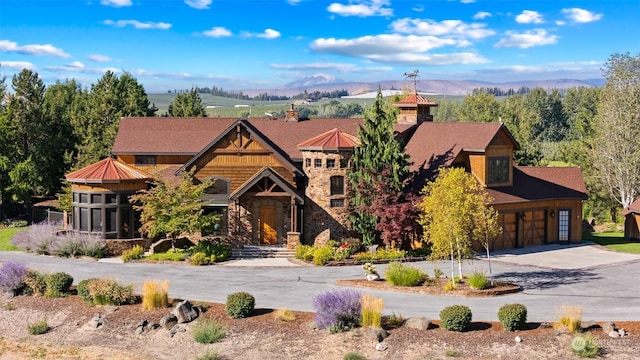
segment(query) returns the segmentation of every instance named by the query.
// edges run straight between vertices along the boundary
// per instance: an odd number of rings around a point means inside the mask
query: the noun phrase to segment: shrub
[[[141,259],[144,257],[144,249],[139,245],[135,245],[130,249],[128,249],[123,252],[121,257],[123,261],[124,262],[128,262],[132,260],[136,260]]]
[[[28,230],[19,232],[9,241],[18,248],[25,251],[40,254],[50,254],[49,246],[56,240],[58,230],[62,228],[60,223],[51,223],[44,222],[31,225]]]
[[[26,274],[27,270],[26,265],[22,263],[16,262],[5,262],[0,268],[0,290],[6,291],[10,291],[14,292],[18,290],[24,286],[24,278]]]
[[[135,299],[133,295],[133,285],[120,285],[116,280],[110,279],[94,278],[89,281],[87,285],[91,299],[91,302],[96,305],[118,305],[134,303]]]
[[[184,261],[186,257],[185,253],[178,249],[172,250],[166,251],[168,252],[155,253],[145,257],[145,260],[154,261]]]
[[[456,289],[456,286],[451,281],[447,281],[443,289],[447,292],[452,291]]]
[[[388,283],[395,286],[416,286],[420,285],[424,282],[427,277],[426,273],[419,269],[412,266],[406,266],[401,263],[397,262],[390,263],[385,272],[385,278]]]
[[[437,267],[434,267],[433,274],[434,272],[434,278],[437,279],[441,278],[444,274],[442,270]]]
[[[96,280],[93,278],[89,278],[91,279],[85,279],[80,281],[77,286],[77,293],[80,298],[84,301],[92,304],[93,302],[89,287],[89,282]]]
[[[38,335],[43,334],[47,332],[49,328],[49,327],[45,317],[43,319],[36,322],[32,324],[28,324],[27,329],[28,327],[28,332],[32,335]]]
[[[228,295],[226,301],[225,309],[227,314],[232,318],[236,319],[248,317],[253,311],[255,307],[255,298],[250,294],[246,292],[237,292]]]
[[[210,349],[205,352],[205,353],[201,355],[196,357],[195,360],[218,360],[219,358],[219,356],[216,350],[212,350]]]
[[[400,327],[404,325],[405,319],[401,314],[392,313],[394,314],[392,314],[384,317],[385,324],[386,324],[391,327],[395,328]]]
[[[198,252],[194,254],[189,259],[192,265],[200,266],[209,264],[209,257],[203,252]]]
[[[225,261],[229,259],[231,255],[231,247],[227,244],[222,243],[210,240],[201,240],[197,245],[193,246],[188,249],[188,253],[191,255],[201,252],[214,261],[218,262]]]
[[[521,330],[525,328],[527,316],[527,309],[524,305],[520,304],[504,304],[499,310],[497,315],[500,322],[504,328],[508,331]]]
[[[568,330],[569,333],[575,333],[581,330],[581,319],[583,311],[583,308],[580,306],[562,305],[560,308],[556,309],[556,313],[559,320],[553,325],[558,330]]]
[[[192,335],[195,341],[202,344],[209,344],[217,342],[226,336],[226,331],[223,326],[213,320],[201,320],[193,327],[192,331]]]
[[[466,306],[462,305],[453,305],[444,308],[439,314],[440,319],[441,323],[441,327],[447,330],[452,331],[456,331],[461,332],[467,330],[471,323],[472,317],[472,313],[470,309]]]
[[[343,358],[343,360],[367,360],[367,358],[363,355],[360,354],[356,352],[350,352],[346,354],[345,354]]]
[[[295,254],[295,258],[301,260],[305,261],[309,261],[313,259],[313,254],[315,250],[313,246],[307,245],[299,245],[296,249]]]
[[[601,352],[600,346],[597,339],[590,334],[586,334],[585,336],[579,336],[574,338],[571,344],[572,351],[577,355],[583,358],[594,358],[599,356]]]
[[[361,300],[361,311],[362,317],[361,322],[361,326],[366,327],[381,328],[382,318],[382,313],[384,305],[383,299],[377,298],[363,293]]]
[[[28,226],[28,221],[24,220],[20,220],[8,219],[2,221],[2,224],[9,228],[13,228],[26,227]]]
[[[313,263],[318,266],[322,266],[326,264],[328,262],[333,259],[334,254],[334,250],[331,246],[327,245],[327,246],[320,247],[315,249],[313,256]]]
[[[286,309],[280,309],[274,312],[274,318],[277,320],[284,322],[291,322],[296,320],[296,317],[294,313],[290,310]]]
[[[477,290],[481,290],[486,288],[488,284],[488,282],[487,277],[485,273],[476,271],[477,272],[473,272],[468,278],[467,281],[470,287]]]
[[[144,310],[152,310],[156,309],[165,308],[168,306],[168,297],[169,281],[166,280],[162,282],[154,281],[145,281],[143,284],[142,301],[142,305]]]
[[[61,272],[50,274],[45,276],[45,280],[46,288],[44,295],[45,297],[54,298],[63,297],[67,295],[71,286],[73,282],[73,277],[67,273]]]
[[[362,250],[363,246],[362,245],[362,240],[357,238],[351,237],[346,237],[341,240],[340,248],[341,247],[346,247],[350,256],[352,256]]]
[[[325,292],[317,295],[313,297],[313,306],[315,310],[314,324],[321,329],[326,329],[332,332],[341,332],[355,327],[359,325],[361,316],[361,307],[360,303],[361,295],[359,291],[350,289]]]
[[[47,286],[45,279],[47,274],[34,270],[27,270],[24,278],[24,282],[27,287],[26,292],[36,296],[44,295],[46,290]]]

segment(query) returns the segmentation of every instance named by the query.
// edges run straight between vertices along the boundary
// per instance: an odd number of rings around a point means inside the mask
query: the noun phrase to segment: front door
[[[270,245],[277,244],[277,232],[276,228],[277,220],[277,212],[275,206],[261,206],[259,210],[259,243],[264,244]]]

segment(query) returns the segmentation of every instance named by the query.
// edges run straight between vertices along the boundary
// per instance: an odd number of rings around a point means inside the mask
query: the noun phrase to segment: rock
[[[175,325],[170,331],[170,337],[173,337],[176,333],[181,332],[186,332],[186,329],[179,326],[180,325]]]
[[[154,323],[152,324],[148,324],[147,327],[149,330],[154,330],[162,326],[159,325],[161,324]]]
[[[610,334],[611,332],[616,331],[616,328],[614,323],[612,322],[601,323],[601,328],[602,328],[604,333],[606,334]]]
[[[369,338],[373,339],[378,342],[382,342],[384,339],[388,337],[388,335],[387,331],[381,328],[369,328],[367,333]]]
[[[518,336],[515,337],[515,342],[517,343],[521,343],[522,341],[522,339]]]
[[[550,328],[553,326],[548,322],[542,322],[541,324],[540,322],[539,328]]]
[[[591,328],[597,326],[597,323],[594,321],[582,321],[581,324],[581,328],[584,330],[590,329]]]
[[[618,330],[618,332],[621,338],[622,337],[623,337],[627,335],[627,331],[626,333],[625,329],[622,328]]]
[[[98,313],[96,315],[95,313],[91,320],[87,323],[88,327],[93,328],[97,328],[106,324],[107,323],[107,319],[102,314]]]
[[[609,337],[615,338],[620,337],[620,333],[617,331],[612,331],[608,333]]]
[[[112,305],[106,305],[108,306],[104,306],[103,308],[106,313],[112,313],[118,310],[119,308],[118,306]]]
[[[375,347],[376,349],[376,350],[380,351],[384,351],[388,349],[388,346],[386,344],[379,342],[381,343],[377,343]]]
[[[144,320],[139,321],[137,325],[135,326],[140,327],[144,327],[148,325],[148,321],[146,319],[142,319]]]
[[[407,319],[403,325],[403,327],[416,329],[421,330],[427,330],[429,327],[431,323],[427,318],[423,317],[415,317]]]
[[[135,333],[137,335],[139,335],[143,333],[144,331],[144,327],[137,327]]]
[[[172,313],[170,313],[161,318],[159,324],[163,327],[168,330],[171,330],[178,322],[177,316]]]
[[[178,323],[185,323],[190,322],[196,319],[199,314],[197,309],[193,307],[191,303],[187,299],[177,304],[175,308],[173,309],[172,314],[176,316]]]

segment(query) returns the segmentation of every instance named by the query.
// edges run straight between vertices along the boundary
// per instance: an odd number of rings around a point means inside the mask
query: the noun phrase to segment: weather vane
[[[418,71],[417,69],[410,73],[404,72],[405,79],[412,79],[414,84],[414,92],[417,92],[417,79],[419,76],[419,69]]]

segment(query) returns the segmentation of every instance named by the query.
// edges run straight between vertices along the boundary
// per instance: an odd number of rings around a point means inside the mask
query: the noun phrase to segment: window
[[[326,167],[329,168],[334,168],[335,166],[335,159],[327,159],[326,162]]]
[[[135,165],[156,165],[156,156],[154,155],[135,155]]]
[[[330,195],[344,195],[344,176],[332,176],[330,179]]]
[[[330,202],[330,207],[334,208],[337,207],[344,207],[345,205],[345,199],[331,199]]]
[[[488,159],[488,175],[487,184],[500,184],[509,182],[509,169],[510,163],[508,157],[494,157]]]
[[[315,159],[314,162],[314,167],[318,168],[322,166],[322,159]]]
[[[347,159],[341,159],[340,162],[340,168],[347,168],[349,166],[348,161]]]
[[[311,159],[307,158],[305,160],[305,167],[311,167]]]
[[[570,210],[558,210],[558,226],[559,236],[558,241],[569,241],[570,219]]]

